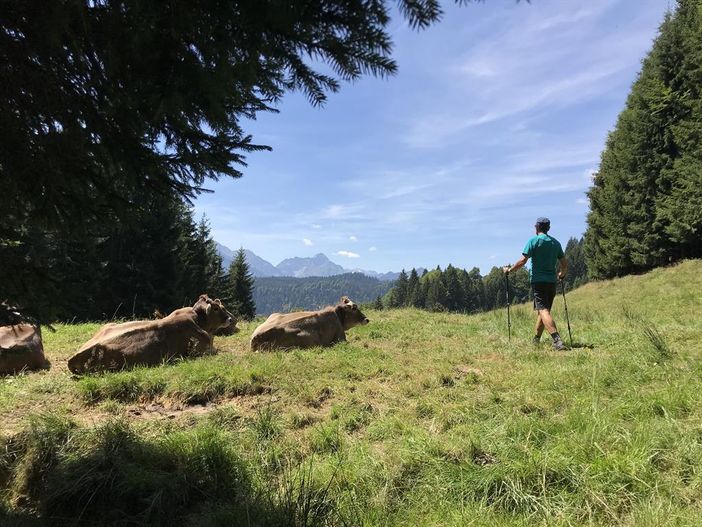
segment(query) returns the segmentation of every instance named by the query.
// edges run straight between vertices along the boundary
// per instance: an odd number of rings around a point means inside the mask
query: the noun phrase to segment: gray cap
[[[546,225],[550,225],[550,221],[548,218],[544,217],[538,217],[536,221],[536,224]]]

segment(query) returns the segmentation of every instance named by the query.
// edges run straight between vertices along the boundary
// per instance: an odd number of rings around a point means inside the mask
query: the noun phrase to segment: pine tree
[[[702,257],[702,169],[702,86],[702,2],[698,0],[680,0],[673,22],[672,36],[661,45],[666,69],[663,81],[666,86],[670,109],[665,115],[670,119],[667,124],[675,147],[675,155],[671,165],[662,171],[659,180],[660,190],[656,199],[656,219],[663,225],[671,245],[667,253],[667,259],[673,261],[681,258]]]
[[[383,308],[384,308],[382,299],[380,295],[378,295],[375,300],[373,306],[374,309],[377,310],[383,310]]]
[[[446,310],[445,301],[445,295],[440,274],[432,277],[428,282],[428,286],[426,298],[426,309],[437,312]]]
[[[253,297],[254,283],[254,278],[250,272],[243,247],[237,251],[235,258],[230,265],[229,274],[229,279],[231,299],[231,304],[228,308],[233,313],[244,319],[249,320],[255,316],[256,308]]]
[[[593,186],[588,193],[591,206],[585,238],[585,247],[589,274],[595,278],[609,277],[644,271],[684,257],[702,256],[702,247],[699,240],[702,227],[702,151],[699,138],[702,133],[702,99],[700,75],[702,68],[702,14],[699,0],[679,0],[676,12],[667,17],[632,89],[614,130],[610,133]]]
[[[485,293],[483,281],[480,271],[476,266],[468,272],[471,286],[469,290],[470,300],[470,310],[475,312],[476,311],[485,310]]]
[[[405,302],[405,306],[410,307],[419,307],[421,292],[419,277],[417,272],[415,268],[413,268],[410,273],[408,280],[407,293],[406,301]]]
[[[408,293],[408,276],[403,268],[397,280],[395,287],[393,291],[392,302],[391,307],[403,307],[406,305]]]
[[[463,305],[465,296],[459,277],[459,275],[456,268],[449,264],[442,275],[442,282],[445,292],[445,300],[441,303],[450,311],[463,311]]]
[[[104,261],[103,280],[100,289],[101,318],[108,318],[113,315],[125,317],[141,317],[150,316],[156,308],[165,313],[181,306],[184,299],[179,285],[184,262],[182,248],[183,226],[180,215],[181,199],[155,193],[143,196],[139,207],[134,209],[131,217],[127,219],[114,217],[105,227],[104,239],[100,247],[100,256]]]
[[[187,233],[187,257],[184,263],[184,283],[189,303],[193,302],[201,294],[206,293],[213,298],[226,297],[226,279],[222,267],[222,260],[217,251],[216,244],[211,235],[209,224],[204,214],[197,225],[192,227],[192,232]],[[187,212],[192,218],[192,211]],[[188,222],[192,225],[192,221]]]
[[[352,0],[340,3],[335,0],[275,2],[260,0],[235,0],[223,3],[173,1],[167,10],[157,3],[132,0],[47,4],[40,0],[4,2],[0,22],[0,51],[3,85],[0,107],[0,129],[14,131],[4,135],[0,152],[0,178],[7,187],[0,198],[0,209],[15,228],[26,218],[58,224],[66,219],[79,224],[89,213],[97,217],[107,210],[130,211],[123,194],[151,190],[191,197],[199,193],[206,178],[239,177],[245,153],[268,148],[256,145],[242,126],[260,112],[273,111],[272,104],[290,90],[302,91],[314,106],[324,104],[328,93],[338,91],[341,80],[352,81],[365,75],[388,76],[398,71],[391,54],[389,2]],[[437,2],[401,2],[400,14],[415,28],[424,28],[438,21],[442,13]]]
[[[15,276],[9,281],[0,280],[0,297],[18,302],[31,298],[40,303],[49,269],[34,260],[24,235],[30,231],[55,231],[59,238],[69,238],[86,223],[129,220],[144,195],[158,194],[188,199],[200,194],[206,180],[241,176],[247,153],[271,149],[255,142],[244,126],[262,112],[277,111],[274,106],[287,91],[301,91],[314,106],[325,104],[328,93],[338,91],[342,81],[354,81],[365,75],[382,77],[395,74],[398,66],[391,55],[390,8],[396,4],[388,1],[336,0],[273,2],[266,0],[233,0],[229,2],[170,2],[166,10],[160,3],[131,0],[53,2],[27,0],[3,3],[0,19],[0,130],[4,132],[0,152],[0,214],[0,278]],[[442,11],[437,0],[419,2],[399,0],[399,13],[413,27],[421,30],[440,20]],[[37,291],[24,290],[26,283]],[[126,252],[123,262],[131,266]],[[169,266],[170,255],[162,265]]]
[[[570,289],[581,286],[588,281],[587,272],[587,268],[584,249],[584,239],[570,238],[566,246],[565,254],[568,264],[568,272],[565,279],[566,288]]]
[[[483,279],[485,294],[485,308],[488,310],[500,307],[506,305],[506,279],[502,270],[497,267],[493,267],[491,270]]]

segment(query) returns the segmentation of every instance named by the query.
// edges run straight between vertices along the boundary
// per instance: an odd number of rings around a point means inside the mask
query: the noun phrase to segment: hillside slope
[[[274,312],[284,312],[292,310],[315,310],[328,305],[333,305],[344,295],[348,296],[358,304],[372,302],[379,296],[385,295],[392,286],[392,282],[379,280],[360,273],[347,273],[324,277],[307,277],[303,278],[283,277],[266,277],[256,278],[253,293],[257,315],[268,315]]]
[[[677,266],[611,281],[588,284],[567,296],[575,349],[564,353],[530,347],[533,313],[527,304],[512,308],[513,338],[508,342],[505,310],[470,316],[403,310],[366,313],[372,323],[348,332],[349,342],[332,348],[264,354],[247,352],[248,337],[257,323],[245,324],[238,335],[216,339],[217,355],[156,368],[78,378],[68,375],[64,361],[98,326],[61,326],[44,337],[53,370],[0,379],[0,422],[8,440],[0,458],[0,524],[29,524],[36,518],[66,518],[81,513],[85,524],[106,525],[116,521],[200,525],[627,525],[631,526],[698,525],[702,510],[702,261],[687,261]],[[565,337],[567,332],[560,296],[553,313]]]

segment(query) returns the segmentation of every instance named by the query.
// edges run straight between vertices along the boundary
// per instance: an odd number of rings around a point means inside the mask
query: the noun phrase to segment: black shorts
[[[556,283],[546,283],[540,282],[538,283],[532,283],[532,289],[534,300],[534,309],[538,311],[545,309],[550,311],[552,307],[554,299],[556,295]]]

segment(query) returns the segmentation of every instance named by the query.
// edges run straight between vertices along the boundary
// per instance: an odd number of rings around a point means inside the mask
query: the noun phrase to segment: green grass
[[[569,294],[568,306],[576,349],[562,353],[531,346],[533,312],[526,304],[512,309],[513,337],[508,342],[505,310],[470,316],[402,310],[367,313],[372,324],[348,332],[349,342],[329,349],[253,354],[246,349],[255,323],[245,324],[240,334],[215,340],[219,354],[165,366],[75,378],[68,373],[64,361],[97,329],[98,325],[58,326],[56,333],[45,332],[45,349],[54,366],[49,371],[0,378],[0,419],[7,443],[0,456],[0,524],[35,524],[266,525],[625,525],[630,526],[699,525],[702,517],[702,348],[702,261],[690,261],[645,275],[589,284]],[[567,343],[567,330],[560,296],[553,314]]]

